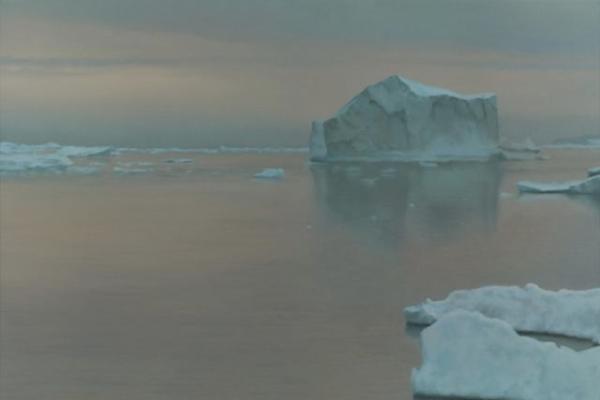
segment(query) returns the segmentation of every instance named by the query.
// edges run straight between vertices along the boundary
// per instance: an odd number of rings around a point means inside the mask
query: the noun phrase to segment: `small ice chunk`
[[[413,370],[411,379],[413,390],[416,395],[481,399],[549,400],[598,400],[600,391],[600,346],[579,352],[548,342],[542,342],[532,338],[519,336],[507,322],[486,317],[478,313],[463,311],[454,311],[423,331],[421,337],[423,362],[421,367]]]
[[[419,164],[421,167],[426,168],[433,168],[438,167],[438,164],[434,162],[424,161],[420,161]]]
[[[261,172],[254,174],[255,178],[268,179],[280,179],[284,177],[285,176],[285,172],[283,168],[265,168],[267,169],[263,169]]]
[[[560,335],[589,340],[600,344],[600,288],[582,291],[561,290],[557,291],[544,290],[533,284],[528,284],[523,288],[515,286],[490,286],[469,290],[459,290],[451,293],[445,300],[437,301],[428,300],[421,304],[405,308],[404,313],[407,322],[415,324],[430,324],[456,310],[464,310],[478,312],[489,317],[500,319],[506,322],[516,330],[523,332],[533,332]]]

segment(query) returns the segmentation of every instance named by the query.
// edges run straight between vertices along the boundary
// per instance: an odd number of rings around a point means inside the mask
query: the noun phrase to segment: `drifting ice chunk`
[[[591,177],[597,176],[600,175],[600,167],[596,167],[594,168],[590,168],[588,171],[588,176]]]
[[[444,89],[429,86],[397,76],[393,76],[368,87],[352,99],[330,119],[313,122],[310,144],[311,159],[318,161],[347,159],[434,160],[487,158],[498,153],[498,127],[496,97],[494,93],[471,95],[463,95]]]
[[[537,400],[598,400],[600,393],[600,347],[579,352],[547,342],[519,336],[506,322],[485,317],[481,314],[462,311],[455,311],[424,330],[421,336],[423,365],[412,372],[412,389],[417,395],[486,399]]]
[[[269,179],[280,179],[284,177],[285,173],[284,169],[280,168],[268,168],[254,175],[256,178]]]
[[[472,290],[462,290],[451,293],[444,301],[433,301],[429,300],[419,305],[407,307],[404,311],[407,322],[415,324],[430,324],[456,310],[462,310],[478,312],[488,317],[495,318],[505,321],[517,331],[543,333],[561,335],[590,340],[596,343],[600,343],[600,289],[595,289],[584,291],[571,291],[567,290],[553,291],[544,290],[533,284],[529,284],[523,288],[513,286],[509,287],[495,286],[484,287]]]
[[[521,181],[516,184],[520,192],[527,193],[557,193],[580,194],[600,194],[600,175],[596,175],[582,181],[552,182],[547,182]]]

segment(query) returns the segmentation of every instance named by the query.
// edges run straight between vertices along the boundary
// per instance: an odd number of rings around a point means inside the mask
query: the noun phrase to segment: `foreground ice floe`
[[[279,179],[284,177],[285,173],[284,169],[280,168],[268,168],[254,175],[256,178],[269,179]]]
[[[518,190],[523,193],[556,193],[579,194],[600,194],[600,175],[595,175],[587,179],[578,181],[554,182],[521,181],[517,183]]]
[[[446,89],[430,86],[395,75],[366,88],[354,97],[333,116],[325,121],[313,121],[310,143],[311,159],[316,161],[355,160],[387,160],[416,161],[486,159],[498,154],[498,115],[495,93],[464,95]]]
[[[463,310],[477,312],[488,317],[503,320],[517,331],[526,332],[533,332],[560,335],[589,340],[600,344],[600,289],[594,289],[582,291],[561,290],[557,291],[544,290],[533,284],[528,284],[523,288],[515,286],[491,286],[468,290],[453,291],[445,300],[437,301],[428,300],[421,304],[405,308],[404,313],[407,322],[415,324],[430,324],[457,310]]]
[[[421,333],[422,353],[422,366],[412,371],[412,390],[419,395],[480,399],[533,400],[598,400],[600,396],[600,346],[579,352],[548,342],[541,342],[531,338],[519,336],[508,323],[498,319],[489,318],[481,314],[465,311],[453,311]]]

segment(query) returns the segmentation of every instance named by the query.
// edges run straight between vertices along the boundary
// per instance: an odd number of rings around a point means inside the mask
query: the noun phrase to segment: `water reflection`
[[[365,235],[367,239],[396,247],[409,239],[420,240],[436,243],[450,240],[467,232],[485,233],[493,231],[496,225],[501,169],[497,163],[461,163],[436,166],[426,165],[381,163],[341,163],[337,164],[313,164],[311,168],[317,200],[325,217],[338,221]]]

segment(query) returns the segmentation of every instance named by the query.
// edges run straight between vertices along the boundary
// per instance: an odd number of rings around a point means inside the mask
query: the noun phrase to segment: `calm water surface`
[[[156,173],[136,176],[41,176],[2,179],[0,194],[1,311],[0,316],[0,398],[5,399],[128,399],[302,400],[311,399],[410,399],[409,371],[420,364],[419,341],[406,332],[401,308],[428,298],[443,298],[452,290],[491,284],[525,284],[532,281],[548,289],[600,287],[600,201],[585,197],[549,196],[517,196],[514,183],[521,179],[571,179],[584,177],[585,169],[600,164],[600,151],[549,151],[550,161],[491,164],[457,164],[432,169],[405,165],[307,165],[303,155],[192,155],[193,164],[165,167]],[[252,174],[265,167],[284,167],[288,175],[281,181],[258,181]]]

